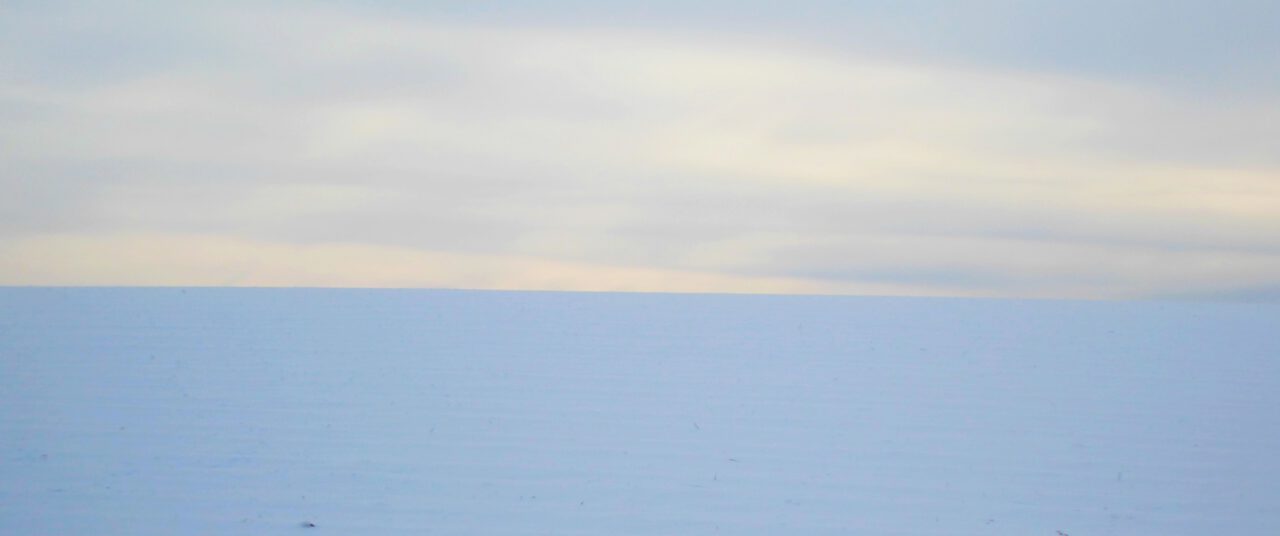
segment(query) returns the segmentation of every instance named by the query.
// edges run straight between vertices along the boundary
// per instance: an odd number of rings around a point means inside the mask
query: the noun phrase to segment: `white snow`
[[[1280,306],[1260,305],[698,295],[524,293],[452,291],[0,288],[0,535],[320,534],[865,535],[1280,535]]]

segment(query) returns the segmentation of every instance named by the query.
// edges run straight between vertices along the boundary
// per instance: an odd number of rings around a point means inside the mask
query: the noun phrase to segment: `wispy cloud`
[[[754,38],[730,31],[631,29],[521,17],[402,16],[334,7],[231,7],[166,10],[157,31],[137,6],[94,16],[56,9],[12,11],[35,44],[10,44],[0,58],[20,75],[0,81],[0,157],[7,172],[0,179],[0,281],[13,284],[247,284],[828,292],[1061,297],[1133,297],[1274,285],[1280,280],[1280,95],[1244,91],[1216,99],[1141,79],[1062,69],[1027,69],[1022,63],[952,61],[944,54],[875,54],[875,50],[830,48],[805,39]],[[84,56],[114,58],[96,66]]]

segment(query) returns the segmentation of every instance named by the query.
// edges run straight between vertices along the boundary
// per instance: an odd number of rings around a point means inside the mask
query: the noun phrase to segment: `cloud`
[[[1179,301],[1203,301],[1262,304],[1280,304],[1280,286],[1246,287],[1236,288],[1226,288],[1219,290],[1205,292],[1179,293],[1155,296],[1155,298]]]
[[[195,252],[176,265],[145,253],[148,247],[187,251],[183,238],[238,260],[260,255],[273,259],[253,281],[281,284],[494,286],[453,272],[418,278],[390,269],[402,254],[420,268],[440,261],[496,273],[501,285],[592,288],[624,276],[638,278],[635,286],[721,289],[1063,297],[1124,297],[1275,282],[1280,251],[1280,164],[1272,149],[1280,139],[1280,105],[1265,96],[1216,101],[1128,81],[843,52],[717,33],[600,30],[577,26],[390,16],[335,8],[234,6],[167,15],[188,32],[135,35],[119,53],[176,42],[174,54],[143,55],[142,69],[110,69],[90,78],[58,74],[75,66],[68,61],[0,83],[0,145],[5,145],[0,244],[9,245],[8,283],[22,284],[40,273],[66,273],[62,280],[232,282],[245,265],[203,257],[210,271],[194,270]],[[57,270],[55,264],[104,249],[106,243],[157,263],[155,269],[94,264]],[[90,42],[137,27],[137,15],[126,12],[99,24],[82,17]],[[2,61],[29,67],[56,48],[47,34],[41,46],[12,48]],[[303,259],[351,269],[350,276],[318,275]],[[369,248],[369,263],[331,262],[353,248]],[[27,254],[43,259],[39,272],[15,268]],[[554,282],[551,267],[581,276],[581,283]],[[69,50],[89,50],[82,36],[66,33]],[[119,279],[122,273],[150,274],[151,279]]]
[[[0,280],[7,284],[86,286],[290,286],[329,287],[409,287],[599,291],[807,293],[836,293],[906,295],[919,293],[910,287],[886,284],[838,285],[784,277],[745,277],[706,272],[652,269],[566,262],[519,256],[475,255],[361,244],[332,243],[304,245],[273,243],[204,235],[127,234],[79,235],[37,235],[0,244]]]
[[[1273,280],[1280,267],[1280,253],[1255,253],[1216,249],[1172,249],[1146,245],[1113,245],[1085,242],[1009,239],[982,236],[856,235],[817,236],[804,241],[783,237],[742,248],[755,254],[737,258],[741,272],[763,275],[784,273],[805,278],[837,282],[879,282],[899,285],[926,284],[943,289],[961,289],[989,296],[1018,297],[1140,298],[1161,295],[1171,289],[1211,289],[1223,286],[1262,286]]]
[[[820,0],[785,3],[745,0],[708,0],[697,2],[654,1],[638,4],[552,0],[533,3],[454,4],[391,2],[359,5],[362,14],[397,19],[441,20],[454,24],[517,24],[616,30],[638,29],[665,36],[727,36],[767,47],[788,43],[844,55],[873,56],[896,62],[938,62],[1010,71],[1103,78],[1159,86],[1167,90],[1197,95],[1273,96],[1280,87],[1280,56],[1256,52],[1280,49],[1280,37],[1272,28],[1280,13],[1280,5],[1268,0],[1238,0],[1227,3],[1209,3],[1192,0],[1133,0],[1120,3],[1102,0],[995,2],[945,2],[921,0],[839,2]],[[351,1],[337,0],[327,5],[352,9]]]

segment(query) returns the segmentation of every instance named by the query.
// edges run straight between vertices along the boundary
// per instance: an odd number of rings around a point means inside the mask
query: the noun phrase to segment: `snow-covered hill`
[[[1280,306],[1244,305],[756,296],[356,290],[106,289],[0,289],[0,533],[124,535],[221,534],[551,534],[1056,535],[1280,535]]]

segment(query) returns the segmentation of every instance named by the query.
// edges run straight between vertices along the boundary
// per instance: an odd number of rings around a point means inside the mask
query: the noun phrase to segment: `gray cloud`
[[[610,30],[598,5],[575,17],[542,10],[498,19],[474,13],[421,13],[408,18],[346,7],[265,9],[247,4],[197,8],[124,5],[120,10],[8,9],[10,37],[0,61],[18,75],[0,83],[0,145],[3,235],[23,254],[100,247],[114,239],[140,251],[178,236],[265,256],[340,243],[382,248],[370,258],[393,259],[403,254],[497,256],[571,264],[582,273],[610,267],[678,273],[681,281],[724,281],[833,292],[873,290],[950,294],[1121,297],[1274,282],[1280,246],[1280,165],[1273,150],[1280,133],[1273,100],[1234,88],[1254,75],[1224,78],[1218,99],[1205,99],[1200,88],[1166,87],[1173,66],[1127,76],[1095,46],[1065,60],[1045,51],[1009,56],[991,50],[1020,44],[1049,14],[1105,37],[1123,31],[1146,11],[1121,7],[1120,21],[1084,21],[1048,6],[948,12],[901,5],[865,6],[884,27],[861,43],[825,49],[792,28],[810,27],[818,37],[841,24],[866,25],[846,3],[784,16],[775,29],[788,40],[746,38],[737,31],[767,19],[769,13],[734,12],[726,23],[660,3],[648,8],[647,21],[686,20],[680,31]],[[448,286],[471,280],[455,273],[417,281],[361,264],[379,279]],[[895,43],[902,28],[918,24],[939,29],[934,42]],[[1211,73],[1239,60],[1200,51],[1189,60]],[[1153,33],[1156,43],[1199,30],[1171,20]],[[1264,47],[1272,38],[1244,29],[1237,39]],[[492,281],[555,281],[504,276],[487,256]],[[297,264],[280,260],[270,275],[285,280]],[[1202,9],[1175,3],[1171,13]]]
[[[825,48],[836,54],[872,55],[900,60],[957,62],[972,65],[1050,73],[1066,73],[1142,82],[1192,92],[1274,95],[1280,84],[1280,56],[1270,53],[1280,49],[1280,39],[1274,31],[1274,21],[1280,20],[1280,6],[1267,0],[1243,0],[1214,4],[1194,0],[1113,2],[1098,0],[1071,2],[1037,1],[1015,2],[859,1],[851,2],[823,0],[782,4],[764,1],[645,2],[639,5],[561,0],[515,5],[390,2],[361,7],[364,13],[401,17],[418,17],[487,24],[539,24],[578,28],[626,28],[639,26],[677,34],[703,34],[710,32],[768,42]],[[353,7],[350,2],[336,1],[329,5]]]
[[[1259,304],[1280,304],[1280,286],[1262,286],[1260,287],[1231,288],[1202,292],[1164,294],[1150,297],[1152,298],[1179,301],[1204,301]]]

